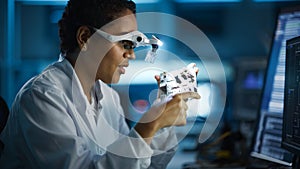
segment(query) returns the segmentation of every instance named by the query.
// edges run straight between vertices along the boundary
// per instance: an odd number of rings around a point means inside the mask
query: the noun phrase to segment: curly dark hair
[[[63,13],[62,17],[58,23],[59,27],[60,46],[62,55],[66,55],[75,51],[78,46],[76,39],[76,33],[79,27],[85,25],[94,27],[98,29],[117,18],[119,14],[127,9],[131,10],[135,15],[136,11],[136,6],[134,2],[130,0],[69,0],[67,4]],[[95,31],[91,30],[93,33]]]

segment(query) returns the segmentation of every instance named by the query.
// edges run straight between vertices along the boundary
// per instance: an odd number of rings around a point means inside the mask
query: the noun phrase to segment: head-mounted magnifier
[[[129,33],[122,35],[112,35],[103,31],[99,29],[96,29],[96,33],[100,35],[109,41],[113,43],[122,41],[127,40],[125,41],[130,41],[133,43],[134,47],[146,46],[150,46],[152,47],[150,51],[147,54],[147,55],[145,59],[146,62],[154,63],[155,60],[157,56],[157,51],[158,47],[163,45],[163,42],[161,41],[153,35],[151,39],[149,39],[142,33],[138,31],[129,32]]]

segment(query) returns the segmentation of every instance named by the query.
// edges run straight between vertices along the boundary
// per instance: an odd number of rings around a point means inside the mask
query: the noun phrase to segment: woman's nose
[[[124,53],[124,58],[127,58],[133,60],[136,58],[135,55],[134,50],[132,49],[129,50]]]

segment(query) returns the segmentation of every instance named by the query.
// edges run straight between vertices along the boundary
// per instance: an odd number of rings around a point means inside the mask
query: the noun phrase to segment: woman
[[[68,168],[72,169],[81,168],[126,168],[130,169],[139,168],[165,168],[175,152],[176,138],[171,126],[179,126],[186,124],[186,113],[187,107],[182,95],[175,95],[172,100],[151,107],[131,131],[125,123],[123,111],[120,104],[120,99],[116,92],[107,85],[118,82],[121,75],[125,73],[130,61],[135,59],[134,50],[135,42],[121,38],[137,34],[137,25],[135,15],[135,5],[132,1],[122,0],[70,0],[65,8],[63,15],[59,23],[59,34],[61,42],[61,59],[48,67],[39,75],[28,81],[18,93],[14,102],[9,120],[1,138],[5,146],[1,156],[0,169],[11,168]],[[121,39],[115,42],[112,37]]]

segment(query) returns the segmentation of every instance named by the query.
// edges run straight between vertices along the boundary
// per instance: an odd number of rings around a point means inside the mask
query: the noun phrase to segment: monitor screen
[[[294,38],[287,41],[286,50],[286,59],[285,94],[284,106],[283,121],[282,145],[286,149],[300,156],[300,109],[299,86],[300,78],[299,80],[300,74],[300,36],[295,38]]]
[[[282,118],[283,114],[284,96],[285,72],[285,60],[286,40],[295,37],[300,36],[300,8],[292,8],[294,9],[284,10],[279,13],[277,23],[276,29],[274,33],[272,48],[269,58],[268,63],[268,67],[266,72],[266,76],[264,80],[264,84],[260,106],[259,115],[259,119],[252,151],[251,156],[262,159],[278,163],[285,165],[291,166],[292,164],[293,155],[288,151],[281,147],[282,137],[282,125],[283,121]]]

